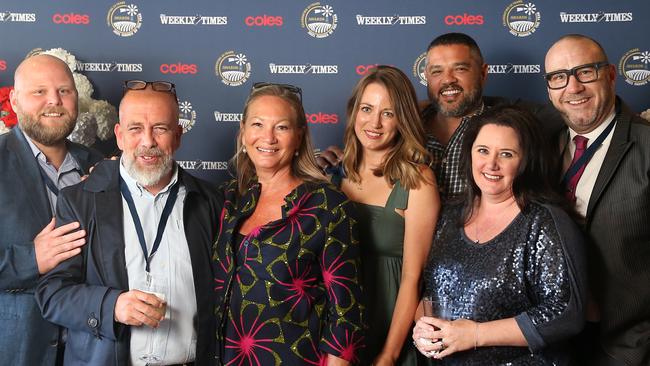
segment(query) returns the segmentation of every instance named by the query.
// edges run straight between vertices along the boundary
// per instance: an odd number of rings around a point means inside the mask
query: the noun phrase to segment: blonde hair
[[[253,90],[247,99],[244,108],[240,128],[237,139],[237,145],[236,152],[231,161],[235,168],[239,194],[243,195],[253,183],[257,181],[255,166],[249,157],[243,150],[242,138],[243,128],[248,117],[248,111],[251,104],[258,98],[262,96],[274,96],[280,98],[289,104],[295,115],[292,122],[296,128],[300,131],[301,141],[297,150],[298,156],[294,156],[291,163],[291,172],[293,176],[304,181],[317,183],[328,182],[327,178],[318,166],[315,159],[311,139],[303,106],[301,101],[297,94],[282,86],[271,84]]]
[[[376,176],[384,176],[388,183],[392,185],[399,180],[405,189],[418,189],[423,179],[420,170],[420,164],[430,164],[430,155],[424,146],[424,139],[425,133],[418,110],[416,93],[407,76],[400,70],[391,66],[381,65],[374,69],[357,83],[347,105],[347,117],[348,121],[344,134],[345,150],[343,160],[343,164],[347,177],[353,182],[360,182],[359,168],[363,157],[363,149],[356,135],[355,130],[356,117],[363,93],[369,84],[376,83],[385,87],[392,102],[397,120],[397,133],[393,145],[386,154],[380,167],[376,168],[373,172]]]

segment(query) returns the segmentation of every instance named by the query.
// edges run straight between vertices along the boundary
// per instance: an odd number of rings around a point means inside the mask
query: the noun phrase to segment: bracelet
[[[476,350],[478,345],[478,338],[479,324],[480,323],[476,322],[475,333],[475,339],[474,350]]]

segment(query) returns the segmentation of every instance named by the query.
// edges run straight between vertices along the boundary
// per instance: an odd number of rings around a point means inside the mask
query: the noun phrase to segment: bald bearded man
[[[62,356],[61,328],[44,320],[34,298],[34,291],[39,277],[63,261],[79,253],[81,247],[85,242],[83,230],[78,230],[79,224],[74,222],[55,229],[53,214],[59,189],[79,182],[81,176],[87,173],[87,169],[102,158],[99,154],[66,139],[74,128],[77,116],[77,92],[70,69],[63,61],[48,55],[39,55],[26,58],[15,71],[14,89],[10,95],[11,104],[18,117],[18,127],[0,137],[0,206],[4,212],[0,217],[0,352],[2,365],[56,365],[57,353]]]

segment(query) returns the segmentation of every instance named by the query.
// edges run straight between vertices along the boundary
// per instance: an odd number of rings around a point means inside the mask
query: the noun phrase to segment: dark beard
[[[21,113],[17,113],[20,129],[33,140],[45,146],[53,146],[61,143],[67,138],[74,129],[76,121],[72,120],[64,121],[60,125],[45,128],[39,120],[34,120],[30,117]]]
[[[440,103],[439,97],[430,98],[436,108],[436,111],[446,117],[454,117],[456,118],[465,116],[479,108],[482,96],[482,92],[480,88],[476,88],[473,92],[467,95],[455,108],[451,109],[445,108],[445,105]]]

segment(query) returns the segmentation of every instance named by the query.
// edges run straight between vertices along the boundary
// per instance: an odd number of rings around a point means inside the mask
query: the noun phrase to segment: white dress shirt
[[[587,164],[583,173],[576,186],[576,201],[575,206],[578,213],[583,217],[585,217],[592,192],[598,175],[611,142],[615,127],[614,126],[599,148],[595,152]],[[592,131],[581,136],[588,138],[587,149],[596,141],[601,132],[605,130],[610,123],[617,123],[614,120],[615,114],[613,110],[605,121]],[[576,147],[573,139],[578,133],[569,128],[568,146],[565,148],[563,169],[564,173],[570,166]]]
[[[165,294],[167,305],[165,318],[154,332],[149,326],[131,327],[130,360],[133,365],[146,365],[139,357],[146,354],[153,353],[163,358],[160,365],[177,364],[195,361],[197,333],[194,324],[197,314],[197,308],[191,260],[183,222],[183,211],[186,194],[185,188],[181,185],[158,250],[151,259],[150,268],[153,279],[151,286],[147,287],[145,272],[145,259],[126,200],[122,198],[124,215],[125,255],[129,286],[129,289],[135,289],[156,292]],[[149,254],[154,242],[160,217],[172,187],[178,180],[178,170],[175,166],[171,182],[157,194],[153,196],[130,176],[120,163],[120,174],[129,188],[142,225]]]

